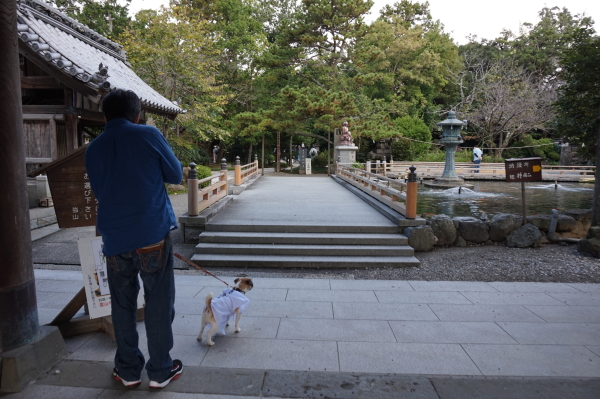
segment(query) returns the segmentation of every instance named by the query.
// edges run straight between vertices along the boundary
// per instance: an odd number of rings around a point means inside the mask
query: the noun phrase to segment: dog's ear
[[[253,288],[253,281],[251,279],[247,279],[246,283],[251,287]]]
[[[240,278],[236,278],[234,281],[235,285],[236,284],[240,281]]]

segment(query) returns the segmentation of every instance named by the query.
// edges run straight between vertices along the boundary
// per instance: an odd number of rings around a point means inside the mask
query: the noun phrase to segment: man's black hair
[[[141,103],[139,98],[132,90],[127,90],[117,89],[107,94],[102,101],[102,109],[107,122],[113,119],[120,118],[124,118],[134,123],[141,112]]]

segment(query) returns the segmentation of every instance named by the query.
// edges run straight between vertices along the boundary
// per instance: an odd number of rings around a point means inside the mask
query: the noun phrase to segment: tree
[[[217,67],[218,49],[215,48],[213,32],[209,29],[207,21],[190,19],[183,9],[176,7],[167,10],[163,9],[159,12],[144,9],[138,13],[131,29],[123,35],[124,48],[128,53],[128,59],[136,73],[162,95],[172,101],[176,101],[187,113],[179,117],[178,121],[182,129],[164,121],[163,132],[168,136],[167,126],[174,128],[175,133],[183,135],[181,145],[184,145],[186,140],[197,145],[201,142],[214,139],[227,137],[229,133],[221,127],[222,108],[227,99],[222,86],[217,84],[214,77]]]
[[[125,5],[121,5],[118,0],[53,0],[47,2],[52,4],[73,18],[86,25],[91,29],[112,40],[117,40],[127,29],[131,20],[128,14],[128,10],[131,0],[124,0]]]
[[[503,150],[522,135],[534,131],[543,132],[548,130],[548,125],[554,116],[552,105],[556,98],[555,87],[544,80],[516,65],[510,59],[486,60],[477,60],[477,55],[472,57],[466,54],[467,63],[470,67],[464,70],[460,76],[458,82],[461,94],[461,100],[456,108],[468,120],[470,128],[486,147],[497,148],[494,152],[494,157],[502,157]]]
[[[596,36],[592,38],[584,36],[581,40],[565,52],[561,59],[561,77],[566,83],[559,88],[559,98],[556,103],[557,111],[557,127],[559,133],[569,138],[570,142],[580,145],[581,153],[590,159],[596,156],[596,174],[593,205],[592,210],[592,227],[600,223],[600,85],[600,37]]]

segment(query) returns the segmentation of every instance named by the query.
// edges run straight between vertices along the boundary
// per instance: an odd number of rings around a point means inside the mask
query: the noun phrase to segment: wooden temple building
[[[101,101],[108,92],[116,88],[134,91],[142,100],[142,113],[140,123],[145,123],[149,113],[174,119],[179,114],[184,112],[179,106],[160,95],[133,72],[121,46],[85,26],[42,1],[36,0],[18,0],[17,4],[21,83],[24,133],[26,145],[26,160],[28,174],[42,165],[50,163],[69,154],[85,144],[86,136],[95,137],[105,123],[101,108]]]

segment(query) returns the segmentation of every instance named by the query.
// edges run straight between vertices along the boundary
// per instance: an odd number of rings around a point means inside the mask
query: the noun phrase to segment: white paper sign
[[[108,285],[107,267],[106,258],[102,251],[103,244],[101,237],[85,237],[78,239],[78,246],[82,270],[83,278],[90,318],[92,319],[111,315],[111,300],[110,291]],[[138,308],[144,308],[143,289],[141,287],[138,295]],[[138,274],[140,282],[140,287],[144,286]]]

